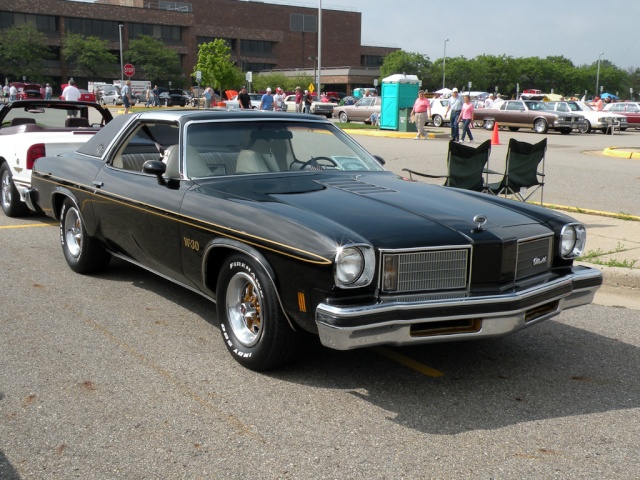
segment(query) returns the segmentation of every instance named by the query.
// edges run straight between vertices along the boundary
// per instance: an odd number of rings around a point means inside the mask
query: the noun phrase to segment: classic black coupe
[[[59,220],[63,254],[72,270],[85,274],[105,269],[113,255],[143,267],[215,301],[224,343],[237,361],[254,370],[275,368],[292,359],[310,332],[319,336],[322,345],[339,350],[383,344],[405,345],[500,336],[546,320],[566,309],[590,303],[603,278],[599,270],[572,265],[585,248],[585,227],[562,213],[494,196],[415,182],[383,169],[382,160],[371,155],[326,119],[307,115],[249,111],[178,111],[172,110],[118,116],[75,152],[37,160],[28,199],[31,207]]]

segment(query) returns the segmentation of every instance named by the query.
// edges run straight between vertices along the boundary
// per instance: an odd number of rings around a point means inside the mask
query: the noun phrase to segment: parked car
[[[437,127],[441,127],[446,124],[450,123],[450,112],[447,112],[447,108],[449,104],[449,100],[442,98],[429,99],[431,107],[431,116],[429,121]]]
[[[383,169],[382,160],[371,155],[329,120],[309,115],[271,112],[212,110],[154,110],[117,117],[75,152],[37,160],[29,197],[37,209],[60,221],[60,244],[69,267],[80,274],[105,270],[112,256],[129,261],[215,301],[223,343],[233,358],[250,369],[266,370],[290,361],[312,333],[327,347],[342,350],[382,344],[406,345],[499,336],[542,322],[566,309],[590,303],[603,278],[600,270],[572,264],[584,251],[586,227],[563,213],[486,194],[415,182]]]
[[[547,102],[547,106],[552,110],[559,112],[572,112],[582,114],[585,118],[585,122],[579,125],[578,130],[582,133],[588,133],[594,130],[599,130],[605,133],[611,126],[611,121],[620,122],[620,129],[624,131],[628,128],[627,118],[623,115],[616,114],[605,110],[597,111],[593,108],[583,102],[575,101],[558,101],[556,102]]]
[[[640,128],[640,102],[617,102],[615,103],[610,103],[604,106],[604,110],[602,111],[623,115],[627,118],[627,122],[629,127]]]
[[[101,127],[112,119],[111,113],[97,104],[55,100],[29,99],[0,105],[0,135],[3,140],[0,143],[0,179],[1,191],[0,204],[5,215],[11,217],[26,215],[29,211],[25,202],[25,191],[31,187],[31,174],[34,162],[40,157],[47,155],[54,156],[64,152],[72,151],[85,142]]]
[[[104,106],[105,105],[122,105],[123,102],[119,87],[116,87],[112,89],[107,89],[103,90],[100,96],[100,104]],[[131,95],[132,105],[136,105],[139,99],[135,95]]]
[[[18,89],[17,100],[42,99],[43,97],[40,84],[23,83],[14,83]]]
[[[532,128],[536,133],[545,134],[550,128],[563,134],[570,134],[573,129],[584,130],[586,122],[584,116],[576,113],[568,112],[556,112],[549,109],[544,102],[535,100],[509,100],[499,103],[497,108],[489,108],[479,109],[474,112],[475,121],[482,122],[486,129],[493,129],[496,122],[501,126],[506,126],[512,131],[517,131],[521,128]]]
[[[334,104],[330,102],[323,102],[317,99],[317,95],[313,95],[313,100],[311,106],[311,114],[320,115],[330,118],[333,116]],[[286,111],[296,113],[295,102],[295,95],[289,95],[285,97]]]
[[[379,116],[381,109],[381,97],[377,96],[364,97],[359,100],[353,105],[334,106],[334,116],[340,120],[340,122],[345,123],[353,121],[356,122],[363,122],[366,124],[371,124],[371,115],[375,113]]]
[[[171,90],[160,92],[159,97],[160,105],[167,107],[176,106],[184,107],[187,103],[187,99],[183,93],[182,89],[169,89]]]
[[[251,93],[249,94],[251,101],[251,109],[259,109],[261,102],[262,94],[256,93]],[[225,100],[226,107],[231,110],[235,109],[239,109],[239,102],[236,94],[231,100]],[[295,107],[294,110],[295,112]]]

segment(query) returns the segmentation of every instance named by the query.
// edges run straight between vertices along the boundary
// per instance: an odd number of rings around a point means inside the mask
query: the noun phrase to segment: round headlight
[[[360,249],[353,247],[342,248],[337,254],[336,259],[336,279],[342,284],[349,285],[359,279],[364,267],[364,258]]]
[[[586,242],[586,230],[583,224],[569,224],[564,226],[561,232],[561,236],[560,253],[563,258],[576,258],[583,254]]]

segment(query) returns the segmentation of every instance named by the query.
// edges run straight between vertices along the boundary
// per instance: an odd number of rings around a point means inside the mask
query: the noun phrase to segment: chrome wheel
[[[11,207],[12,199],[12,186],[11,176],[8,169],[3,169],[1,179],[2,197],[1,199],[2,203],[2,207],[5,211]]]
[[[68,251],[73,257],[78,258],[82,250],[83,240],[82,222],[80,216],[75,208],[70,208],[67,213],[64,219],[63,232],[66,246]]]
[[[229,323],[234,335],[242,345],[249,347],[255,345],[260,339],[263,325],[262,316],[262,309],[263,301],[260,289],[255,280],[251,275],[243,272],[238,272],[231,279],[227,290],[226,299],[226,306]]]
[[[441,116],[440,115],[436,115],[434,116],[433,117],[433,123],[435,127],[441,127],[443,124],[443,120]]]
[[[543,134],[547,133],[548,129],[548,125],[545,119],[536,119],[534,123],[534,129],[536,133]]]
[[[342,111],[344,112],[340,112],[339,116],[340,120],[342,123],[346,123],[349,121],[346,112]]]

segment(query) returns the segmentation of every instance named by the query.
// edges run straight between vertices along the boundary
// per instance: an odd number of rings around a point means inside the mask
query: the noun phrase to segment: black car
[[[307,332],[317,335],[324,346],[340,350],[383,344],[408,345],[499,336],[542,322],[566,309],[590,303],[603,278],[599,270],[572,264],[584,250],[585,227],[563,213],[481,193],[414,182],[383,169],[382,160],[370,154],[326,119],[311,115],[245,111],[146,111],[117,117],[75,152],[39,159],[33,171],[32,189],[26,194],[31,206],[59,220],[62,249],[69,267],[82,274],[104,270],[113,256],[130,261],[215,301],[223,342],[237,362],[256,370],[272,369],[290,360],[299,351]]]
[[[171,89],[167,91],[162,91],[159,95],[160,105],[165,106],[179,106],[183,107],[187,104],[188,100],[184,93],[181,89]]]

